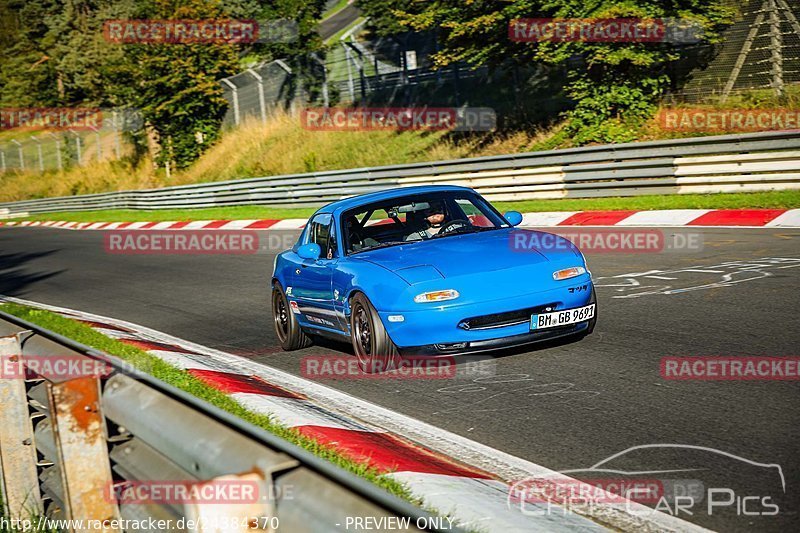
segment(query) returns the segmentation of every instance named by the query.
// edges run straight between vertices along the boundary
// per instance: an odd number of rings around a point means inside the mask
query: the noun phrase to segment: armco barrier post
[[[99,520],[104,527],[101,531],[113,531],[109,523],[119,517],[117,506],[107,494],[112,482],[103,418],[100,407],[99,379],[93,377],[81,377],[58,383],[48,383],[51,422],[57,455],[57,463],[60,469],[67,518],[83,520]]]
[[[5,515],[12,519],[24,519],[41,512],[41,501],[36,466],[37,462],[36,449],[33,443],[33,428],[28,405],[25,382],[17,377],[5,377],[0,371],[0,486]],[[20,334],[0,338],[0,365],[5,361],[14,362],[21,358]]]

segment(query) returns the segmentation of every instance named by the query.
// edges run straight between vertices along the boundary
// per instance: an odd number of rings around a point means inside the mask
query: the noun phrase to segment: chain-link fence
[[[429,57],[440,48],[434,32],[424,34],[410,33],[381,38],[368,35],[366,39],[356,37],[365,33],[365,20],[347,32],[324,52],[289,64],[279,61],[264,64],[221,82],[231,105],[225,120],[228,125],[239,124],[246,116],[265,117],[275,108],[290,109],[305,105],[316,106],[352,105],[367,106],[491,107],[496,110],[499,126],[515,123],[542,124],[557,118],[571,104],[563,90],[566,79],[565,70],[534,64],[523,66],[512,64],[492,70],[461,64],[435,69]],[[683,48],[682,59],[666,66],[674,84],[666,101],[697,103],[724,103],[729,97],[745,92],[749,94],[763,92],[765,96],[781,98],[787,94],[800,94],[800,5],[794,0],[750,0],[740,8],[739,20],[725,31],[719,45],[688,45]]]
[[[123,132],[139,130],[141,126],[141,117],[135,112],[124,110],[117,112],[98,112],[98,119],[95,126],[86,126],[67,129],[56,127],[46,128],[47,121],[42,122],[42,128],[36,126],[36,121],[32,120],[29,126],[3,132],[0,137],[0,172],[26,171],[39,172],[61,170],[74,166],[84,166],[94,162],[120,159],[132,153],[133,147]],[[47,111],[42,109],[26,111],[30,115],[41,117],[47,115]],[[65,110],[55,110],[56,114]]]
[[[495,109],[500,122],[543,122],[555,117],[570,104],[562,90],[565,79],[563,71],[535,64],[524,67],[513,65],[492,70],[456,63],[443,68],[434,68],[430,57],[438,47],[433,34],[408,34],[364,41],[354,38],[363,28],[363,22],[346,33],[323,53],[311,55],[293,63],[278,61],[263,64],[221,82],[230,106],[225,118],[225,125],[239,124],[247,117],[266,117],[276,109],[292,109],[299,106],[450,107],[481,106]]]
[[[298,81],[294,69],[282,60],[278,60],[261,64],[234,76],[220,80],[229,106],[224,122],[225,126],[237,126],[248,117],[255,117],[264,121],[277,110],[290,109],[300,97]]]
[[[691,60],[674,64],[673,78],[681,84],[671,95],[675,100],[693,103],[724,103],[730,98],[743,93],[754,94],[761,93],[764,98],[782,99],[788,93],[800,91],[797,85],[800,81],[800,5],[794,0],[750,0],[743,5],[740,19],[722,33],[722,42],[716,46],[701,46],[688,51]]]

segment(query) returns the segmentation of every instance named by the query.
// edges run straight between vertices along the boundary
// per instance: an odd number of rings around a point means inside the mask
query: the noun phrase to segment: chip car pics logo
[[[786,495],[786,481],[780,464],[759,462],[718,449],[694,445],[666,443],[634,446],[605,458],[588,468],[565,470],[519,480],[510,486],[507,502],[508,507],[517,507],[523,514],[536,515],[562,513],[580,507],[609,504],[624,504],[628,512],[638,515],[645,515],[659,512],[684,517],[704,513],[710,516],[726,512],[741,516],[775,516],[781,511],[777,501]],[[704,479],[714,473],[709,465],[727,460],[723,472],[736,472],[746,468],[754,468],[761,486],[780,487],[767,493],[752,490],[749,486],[720,486],[718,475]],[[654,465],[664,458],[672,462],[677,455],[686,467],[637,468],[644,461]],[[755,475],[747,475],[748,485]],[[714,456],[713,463],[706,454]],[[664,452],[661,458],[658,451]]]

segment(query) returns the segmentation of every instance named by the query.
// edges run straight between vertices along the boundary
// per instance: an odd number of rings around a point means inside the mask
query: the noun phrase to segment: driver
[[[445,220],[445,211],[443,202],[439,200],[429,202],[429,207],[422,211],[423,220],[421,226],[416,227],[413,232],[406,237],[405,241],[415,241],[429,238],[439,233]]]

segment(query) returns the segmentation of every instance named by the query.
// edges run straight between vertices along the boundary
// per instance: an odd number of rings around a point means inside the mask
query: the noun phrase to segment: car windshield
[[[467,233],[493,230],[510,226],[490,204],[477,195],[466,192],[457,191],[424,195],[411,195],[365,205],[345,213],[342,218],[346,250],[348,254],[358,253],[378,248],[422,242]]]

